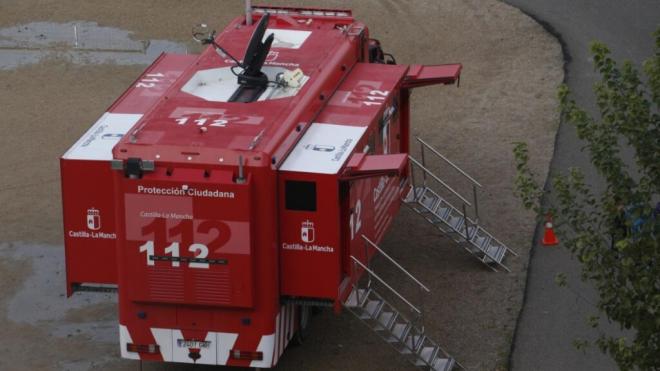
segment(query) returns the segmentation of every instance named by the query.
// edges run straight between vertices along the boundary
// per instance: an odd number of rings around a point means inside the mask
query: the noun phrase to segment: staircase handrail
[[[443,160],[451,166],[465,177],[474,184],[482,189],[482,185],[471,176],[464,171],[443,155],[430,145],[420,138],[416,136],[416,140]]]
[[[420,164],[410,156],[408,157],[424,170],[423,177],[424,175],[424,184],[426,187],[426,174],[430,175],[442,185],[449,190],[455,195],[459,197],[463,202],[469,206],[473,205],[452,189],[444,182],[440,181],[438,177],[427,169],[426,170],[425,152],[425,148],[429,150],[439,158],[443,160],[472,183],[472,194],[474,205],[475,220],[478,224],[479,218],[479,212],[477,188],[482,188],[481,184],[434,148],[419,137],[415,137],[421,146],[421,157],[422,163]]]
[[[350,257],[354,262],[356,264],[363,268],[366,271],[373,277],[375,278],[382,284],[408,305],[410,307],[419,315],[423,314],[420,309],[419,309],[397,291],[394,289],[375,273],[356,258],[352,254]]]
[[[373,242],[363,234],[361,236],[370,246],[376,250],[404,273],[412,280],[424,290],[427,292],[430,292],[430,290],[427,286],[422,283],[408,271],[397,262],[380,248]]]
[[[411,156],[409,154],[409,160],[411,161],[427,174],[434,178],[434,179],[444,187],[469,206],[472,206],[472,203],[471,203],[456,191],[443,181],[439,178],[423,165],[418,161]]]

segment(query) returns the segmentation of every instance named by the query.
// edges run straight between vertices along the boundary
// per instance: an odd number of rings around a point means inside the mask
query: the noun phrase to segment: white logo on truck
[[[316,235],[314,224],[315,223],[307,219],[306,221],[302,222],[301,228],[301,232],[300,237],[304,244],[298,243],[291,243],[283,242],[281,247],[285,250],[302,251],[311,252],[334,253],[334,247],[326,245],[322,245],[310,244],[314,242]]]
[[[101,227],[100,211],[99,210],[94,208],[91,208],[87,210],[87,228],[94,231],[99,230]]]
[[[69,237],[76,238],[99,239],[116,239],[116,234],[113,232],[104,232],[99,230],[102,228],[100,211],[93,207],[92,207],[87,210],[86,215],[86,226],[88,230],[77,230],[79,231],[69,230],[67,233]]]
[[[315,234],[314,223],[308,220],[307,220],[303,222],[302,221],[301,234],[301,238],[303,242],[309,243],[313,242],[315,238]]]

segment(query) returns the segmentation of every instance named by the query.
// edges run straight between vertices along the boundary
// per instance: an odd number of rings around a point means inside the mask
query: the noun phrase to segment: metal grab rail
[[[440,153],[427,143],[420,138],[416,136],[416,140],[422,144],[422,145],[430,150],[439,157],[452,167],[463,175],[474,184],[482,189],[482,185],[472,177]]]
[[[434,148],[419,137],[415,139],[420,143],[422,164],[421,164],[410,156],[409,157],[412,162],[424,170],[423,177],[425,187],[426,185],[426,174],[430,175],[443,186],[449,190],[466,204],[469,206],[474,206],[474,211],[476,224],[478,224],[479,218],[479,212],[477,191],[477,187],[482,188],[481,184]],[[474,205],[471,203],[441,180],[426,168],[425,159],[425,148],[431,151],[435,155],[461,174],[472,183],[472,194]],[[467,222],[467,215],[464,211],[464,216]]]
[[[351,259],[358,265],[368,272],[370,276],[372,276],[378,280],[382,284],[395,294],[398,297],[408,305],[416,312],[420,315],[422,314],[421,310],[419,309],[397,291],[394,289],[381,278],[374,272],[362,263],[356,258],[351,254]],[[359,302],[359,297],[358,300]]]
[[[422,164],[411,156],[409,156],[409,160],[419,167],[424,171],[424,173],[429,175],[432,177],[444,187],[451,192],[469,206],[472,206],[472,204],[457,192],[434,174]]]
[[[392,263],[403,272],[424,290],[427,292],[430,292],[430,289],[429,289],[398,263],[381,249],[374,243],[363,234],[362,233],[362,237],[371,247],[375,249]]]

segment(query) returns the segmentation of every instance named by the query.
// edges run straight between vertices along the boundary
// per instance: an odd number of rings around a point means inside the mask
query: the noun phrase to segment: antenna
[[[251,0],[245,0],[245,4],[246,20],[246,25],[252,25],[253,22],[252,17],[252,9]]]
[[[207,45],[209,44],[213,45],[215,49],[223,58],[228,57],[233,60],[236,65],[244,69],[244,65],[228,52],[218,44],[215,41],[216,31],[211,29],[207,24],[202,23],[195,25],[192,29],[192,36],[193,40],[203,45]]]
[[[243,165],[244,167],[243,160],[243,156],[241,155],[239,155],[238,162],[239,167],[238,168],[238,176],[235,181],[238,184],[244,184],[246,181],[244,174],[244,170]]]

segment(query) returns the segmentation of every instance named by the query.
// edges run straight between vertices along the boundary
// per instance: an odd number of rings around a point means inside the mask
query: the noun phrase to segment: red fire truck
[[[453,236],[490,268],[499,269],[508,249],[479,226],[477,219],[452,206],[426,183],[434,176],[423,163],[409,158],[410,134],[409,96],[412,88],[434,84],[456,84],[462,65],[397,65],[369,35],[366,25],[354,19],[349,10],[253,7],[217,35],[202,24],[194,29],[194,38],[209,47],[199,55],[162,54],[61,158],[68,296],[77,291],[117,290],[119,303],[119,337],[121,356],[128,359],[266,368],[275,366],[289,343],[303,336],[313,306],[330,306],[337,312],[348,308],[415,364],[435,370],[451,370],[456,364],[410,317],[391,304],[370,285],[380,278],[370,267],[372,257],[387,254],[377,247],[403,202]],[[420,169],[425,183],[413,184],[412,165]],[[447,186],[466,205],[478,207]],[[419,309],[396,291],[392,292],[415,310]],[[429,155],[437,152],[423,143]]]

